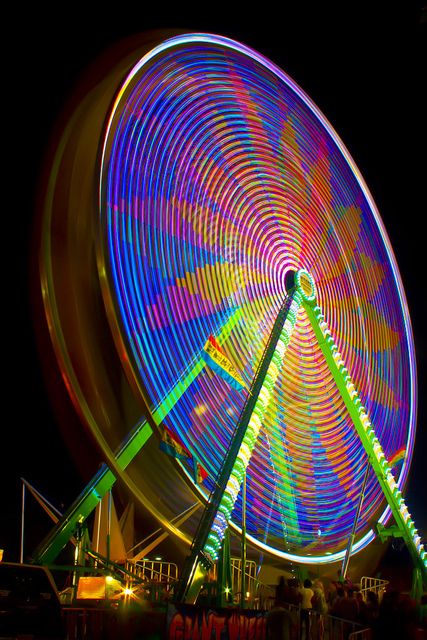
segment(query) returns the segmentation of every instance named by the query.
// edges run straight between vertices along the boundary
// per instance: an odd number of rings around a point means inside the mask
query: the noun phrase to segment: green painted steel
[[[107,465],[103,464],[95,476],[73,503],[32,555],[32,563],[48,565],[52,564],[64,547],[74,535],[76,530],[87,518],[115,483],[116,478]],[[152,434],[152,430],[149,424],[144,420],[133,432],[129,440],[116,455],[116,460],[121,469],[125,469],[128,464],[141,449]]]
[[[297,317],[301,302],[301,294],[292,281],[288,289],[288,295],[280,310],[250,389],[233,437],[216,482],[216,487],[202,517],[193,542],[192,550],[185,564],[175,598],[177,602],[194,603],[197,599],[200,584],[210,568],[217,559],[246,468],[255,445],[264,414],[279,372]]]
[[[265,351],[238,424],[235,437],[232,442],[218,483],[220,487],[218,494],[222,491],[216,513],[213,519],[212,526],[202,550],[215,561],[222,540],[222,534],[230,519],[245,473],[246,469],[255,446],[272,393],[283,362],[284,356],[295,325],[301,301],[299,290],[293,289],[278,315]]]
[[[176,597],[177,601],[192,601],[197,598],[198,590],[222,543],[222,535],[212,534],[212,528],[217,519],[224,521],[227,527],[241,482],[254,447],[275,380],[273,374],[267,388],[264,383],[279,342],[283,345],[280,350],[280,367],[295,324],[299,307],[303,306],[328,366],[341,395],[397,524],[399,535],[404,539],[423,582],[427,587],[427,555],[371,423],[328,328],[321,310],[316,301],[316,289],[312,276],[302,269],[294,275],[293,285],[289,287],[289,296],[280,311],[243,410],[211,500],[207,505],[194,541],[192,552],[187,561]],[[117,479],[105,463],[33,555],[33,563],[51,564],[77,529],[86,519]],[[120,469],[124,470],[152,435],[152,428],[142,419],[116,454],[116,461]],[[182,396],[206,364],[201,358],[191,369],[184,379],[178,382],[168,395],[152,414],[155,423],[160,424]],[[242,316],[242,310],[238,308],[223,327],[218,342],[223,343]],[[238,489],[230,496],[228,489],[231,476]],[[246,436],[248,453],[242,454],[242,446]],[[274,372],[277,377],[279,369],[276,363]]]
[[[64,547],[73,536],[79,524],[83,523],[114,484],[117,478],[107,465],[103,464],[99,470],[63,516],[35,551],[32,557],[32,562],[36,564],[52,564]],[[145,419],[142,419],[127,438],[115,455],[115,459],[120,469],[124,470],[135,457],[153,433],[152,429]],[[178,382],[153,412],[152,417],[155,423],[159,425],[176,404],[205,366],[205,362],[201,357],[193,366],[182,381]],[[224,324],[217,339],[221,345],[229,336],[232,330],[241,319],[243,312],[242,308],[237,308]]]
[[[179,400],[206,365],[204,360],[201,357],[190,370],[183,380],[178,382],[171,391],[153,413],[152,416],[156,424],[160,424],[163,420],[174,407]],[[217,338],[219,343],[223,344],[229,336],[234,328],[243,316],[243,308],[236,308],[222,328]]]
[[[288,539],[291,535],[292,537],[290,541],[298,543],[302,540],[300,535],[297,508],[289,471],[290,467],[289,456],[284,444],[281,443],[281,446],[273,447],[270,446],[270,456],[274,470],[281,470],[275,472],[277,487],[277,500],[281,510],[280,511],[284,538]],[[273,421],[273,435],[279,443],[281,439],[278,434],[279,427],[277,421]]]
[[[328,366],[345,404],[363,446],[385,497],[397,524],[401,536],[404,540],[411,554],[415,567],[419,568],[424,583],[427,587],[427,555],[425,550],[391,470],[365,408],[362,405],[356,389],[334,342],[322,312],[316,301],[315,288],[310,298],[303,297],[302,303]]]
[[[217,583],[216,604],[220,607],[226,607],[233,604],[233,598],[232,583],[231,561],[230,538],[230,533],[228,527],[224,534],[224,535],[217,565]]]
[[[415,566],[422,577],[423,583],[427,583],[427,565],[426,552],[391,471],[368,415],[360,399],[317,303],[315,283],[311,275],[303,269],[293,275],[293,287],[289,289],[288,306],[295,302],[304,308],[329,369],[338,388],[386,499],[398,526],[398,532],[404,539],[410,551]],[[263,413],[257,405],[269,365],[272,360],[279,339],[278,334],[288,324],[285,341],[287,346],[292,332],[289,328],[288,308],[284,305],[274,326],[271,337],[244,408],[212,498],[205,511],[193,543],[193,550],[185,566],[177,596],[177,601],[196,602],[199,586],[212,563],[217,557],[221,541],[221,522],[227,526],[244,473],[246,469],[239,454],[253,416],[258,416],[260,425]],[[232,477],[237,488],[233,497],[227,495],[228,483]],[[252,434],[246,465],[254,448],[258,432]],[[297,311],[292,317],[294,325]]]

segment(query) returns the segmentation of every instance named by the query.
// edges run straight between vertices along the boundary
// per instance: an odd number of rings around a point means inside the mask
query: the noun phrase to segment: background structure
[[[21,477],[26,479],[57,507],[67,508],[100,464],[69,403],[54,363],[37,347],[36,334],[45,321],[33,303],[32,288],[37,285],[37,259],[32,240],[42,164],[49,145],[55,138],[55,122],[85,69],[105,49],[123,38],[152,29],[181,29],[215,33],[234,38],[264,54],[291,76],[321,109],[352,155],[374,198],[390,238],[405,287],[414,332],[419,378],[418,426],[414,459],[407,494],[407,504],[425,541],[427,536],[427,422],[426,267],[425,219],[427,214],[425,141],[427,104],[423,99],[427,75],[427,39],[426,10],[421,3],[376,3],[376,9],[350,4],[333,11],[322,3],[287,3],[261,4],[254,9],[217,4],[196,9],[134,6],[123,3],[110,10],[69,5],[59,16],[57,10],[39,9],[30,14],[15,7],[5,30],[11,32],[3,57],[3,107],[2,148],[6,177],[4,183],[3,226],[3,422],[0,439],[1,463],[0,494],[0,547],[5,549],[4,560],[19,560]],[[30,551],[39,541],[47,525],[39,508],[29,508],[26,530],[26,548]],[[68,441],[58,424],[67,420]],[[52,388],[57,401],[52,402]]]

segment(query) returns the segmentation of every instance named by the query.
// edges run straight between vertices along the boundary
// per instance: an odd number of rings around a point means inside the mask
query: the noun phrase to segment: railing
[[[247,560],[245,573],[246,579],[246,583],[245,604],[247,608],[259,610],[270,610],[274,604],[275,589],[274,588],[259,581],[257,577],[258,569],[258,565],[253,561]],[[234,602],[238,607],[242,600],[241,586],[242,582],[241,576],[242,574],[242,562],[240,558],[231,558],[231,588]],[[216,581],[216,563],[211,571],[211,577],[214,582]]]
[[[258,582],[257,588],[255,593],[256,595],[256,604],[253,608],[261,610],[270,611],[274,607],[275,595],[275,589],[265,584]]]
[[[371,636],[371,629],[360,623],[335,617],[328,614],[324,615],[324,634],[323,636],[324,640],[370,640]],[[313,613],[313,617],[317,616]]]
[[[308,629],[311,640],[372,640],[372,632],[359,622],[340,618],[327,614],[321,615],[311,610],[306,617],[301,615],[301,609],[299,605],[286,604],[280,608],[275,607],[274,589],[261,583],[256,579],[257,567],[255,563],[247,562],[247,588],[250,595],[245,601],[246,609],[254,609],[265,612],[267,626],[276,624],[288,626],[290,640],[299,640]],[[167,600],[171,599],[172,589],[178,577],[178,570],[176,564],[159,561],[146,560],[126,567],[126,574],[135,576],[135,584],[140,583],[141,587],[136,587],[135,600],[132,595],[128,601],[132,607],[132,601],[141,611],[141,615],[148,612],[142,601],[151,602],[150,611],[162,613]],[[64,607],[64,616],[67,626],[67,640],[114,640],[121,636],[121,627],[126,621],[120,613],[127,610],[121,606],[125,603],[117,603],[117,608],[105,607],[101,610],[94,608]],[[370,591],[381,595],[388,583],[384,580],[364,577],[360,582],[365,594]],[[212,606],[216,601],[216,581],[205,584],[206,590],[204,601],[199,604]],[[241,563],[239,559],[232,559],[232,575],[235,589],[241,584]],[[240,594],[234,591],[234,606],[240,607]]]
[[[156,581],[168,584],[175,583],[178,579],[178,568],[175,563],[145,559],[134,563],[129,563],[138,576],[146,579],[151,582]]]
[[[64,617],[66,625],[66,640],[115,640],[122,638],[133,640],[143,637],[164,638],[164,634],[166,619],[166,610],[155,610],[144,607],[132,608],[132,604],[126,615],[127,607],[97,609],[72,607],[64,609]],[[320,616],[311,611],[308,617],[309,638],[313,640],[372,640],[371,630],[362,628],[360,624],[327,615]],[[266,612],[266,638],[275,636],[268,636],[279,626],[283,631],[287,626],[289,640],[299,640],[305,636],[301,627],[301,611],[299,607],[291,605],[285,607]],[[145,635],[141,635],[142,629]]]
[[[380,602],[388,584],[389,584],[389,581],[381,579],[363,576],[360,581],[360,591],[363,595],[363,599],[366,600],[366,595],[368,591],[374,592]]]
[[[307,617],[303,619],[301,615],[301,609],[298,605],[286,604],[283,607],[275,609],[267,613],[267,628],[273,629],[273,627],[287,628],[288,634],[290,640],[298,640],[305,637],[314,640],[371,640],[371,629],[365,627],[359,622],[343,619],[327,614],[322,615],[309,610]]]
[[[239,596],[237,600],[241,601],[242,581],[242,561],[238,558],[231,558],[231,567],[232,587],[233,593]],[[246,591],[245,598],[250,597],[250,594],[255,594],[258,582],[256,577],[257,569],[257,564],[253,561],[247,561],[245,566],[246,586]]]
[[[245,569],[245,594],[242,593],[242,563],[241,559],[235,558],[231,558],[231,567],[232,591],[234,598],[234,603],[238,605],[243,601],[251,608],[260,608],[259,597],[259,593],[260,584],[256,577],[257,569],[257,564],[253,561],[247,561]]]

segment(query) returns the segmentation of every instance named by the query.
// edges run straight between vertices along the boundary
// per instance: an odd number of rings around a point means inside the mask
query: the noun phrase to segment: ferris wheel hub
[[[300,269],[297,271],[289,271],[286,275],[286,288],[288,293],[295,289],[297,290],[305,301],[312,304],[316,301],[317,291],[313,276],[305,269]]]

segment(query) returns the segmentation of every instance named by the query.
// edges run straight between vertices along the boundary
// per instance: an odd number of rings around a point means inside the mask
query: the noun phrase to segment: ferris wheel
[[[368,189],[345,146],[320,110],[289,76],[255,50],[219,35],[179,34],[145,48],[135,64],[128,62],[93,90],[72,121],[54,167],[44,221],[42,279],[45,304],[55,350],[76,407],[104,453],[112,478],[119,476],[151,513],[175,534],[190,543],[199,527],[200,512],[177,526],[175,517],[196,500],[208,506],[221,484],[217,508],[227,493],[229,510],[213,512],[204,543],[219,520],[239,533],[243,510],[241,482],[245,475],[246,535],[253,547],[283,559],[308,564],[330,563],[345,558],[349,538],[353,534],[352,554],[364,549],[375,537],[373,521],[383,526],[401,509],[403,522],[412,522],[402,499],[413,452],[416,415],[416,376],[413,338],[403,287],[388,236]],[[68,214],[61,218],[55,202],[64,174],[69,188]],[[168,459],[157,446],[165,435],[185,452],[179,459]],[[249,442],[236,436],[246,410],[247,424],[257,423]],[[205,472],[201,483],[193,475],[195,461]],[[236,459],[241,461],[240,481],[232,475]],[[418,538],[414,546],[425,564],[425,551]],[[67,154],[72,146],[74,157],[71,171]],[[227,478],[222,477],[225,460],[230,460]],[[65,237],[66,252],[58,250]]]

